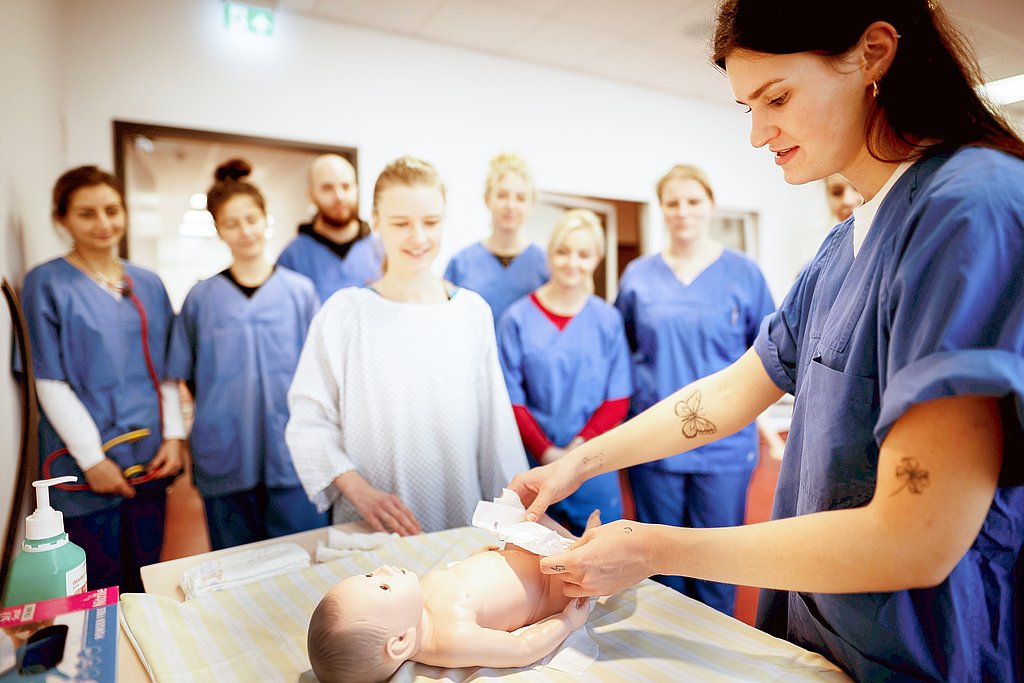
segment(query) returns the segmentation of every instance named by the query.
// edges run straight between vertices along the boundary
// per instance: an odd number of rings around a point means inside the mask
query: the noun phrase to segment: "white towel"
[[[190,599],[209,593],[225,590],[282,574],[310,567],[310,554],[304,549],[295,543],[279,543],[258,549],[233,553],[217,559],[211,560],[191,568],[184,572],[179,583],[186,598]]]
[[[332,527],[328,529],[328,539],[326,543],[318,541],[315,555],[317,563],[322,563],[343,557],[360,551],[373,549],[400,538],[397,533],[374,532],[370,533],[347,533]]]

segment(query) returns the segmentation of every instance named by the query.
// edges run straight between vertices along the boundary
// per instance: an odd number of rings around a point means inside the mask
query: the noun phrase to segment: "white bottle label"
[[[80,565],[70,570],[66,574],[66,591],[68,596],[80,594],[86,592],[87,584],[86,562],[83,561]]]

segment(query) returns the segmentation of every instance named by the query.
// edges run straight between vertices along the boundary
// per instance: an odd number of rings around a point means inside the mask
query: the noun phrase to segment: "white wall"
[[[481,197],[489,157],[499,150],[517,150],[531,163],[541,190],[653,202],[653,182],[676,161],[702,165],[713,179],[720,206],[761,212],[762,265],[778,298],[813,251],[827,215],[820,186],[793,188],[784,183],[768,152],[749,148],[746,117],[739,106],[721,106],[443,46],[279,12],[273,39],[230,35],[223,29],[222,4],[214,0],[147,1],[94,0],[63,4],[65,33],[64,90],[69,164],[92,162],[112,166],[111,120],[118,119],[354,146],[359,150],[363,215],[367,218],[373,179],[386,162],[405,153],[420,156],[437,165],[449,188],[448,233],[441,259],[486,234],[487,216]],[[663,240],[655,210],[649,243],[655,249]]]
[[[516,150],[531,162],[541,190],[653,202],[653,181],[676,162],[696,163],[710,172],[721,207],[758,211],[761,217],[761,262],[777,299],[813,252],[827,220],[822,187],[787,187],[766,151],[749,148],[746,117],[737,106],[720,106],[561,71],[279,12],[273,39],[229,36],[222,27],[222,4],[216,0],[0,0],[0,84],[0,272],[19,285],[25,270],[65,250],[49,220],[49,190],[63,169],[87,162],[113,168],[112,121],[118,119],[358,147],[364,206],[369,206],[373,179],[387,161],[407,153],[435,162],[449,188],[448,234],[441,259],[486,234],[487,216],[481,198],[488,159],[499,150]],[[10,374],[0,371],[0,478],[13,477],[21,410]],[[9,358],[10,327],[6,317],[0,317],[0,357]],[[646,242],[651,250],[664,244],[657,210]],[[7,493],[0,493],[0,511],[8,509]]]
[[[0,61],[0,81],[3,85],[0,97],[0,274],[17,286],[21,284],[26,262],[39,260],[58,249],[58,240],[49,220],[49,189],[64,165],[59,77],[61,69],[60,6],[56,0],[0,0],[0,43],[3,47],[3,57]],[[0,539],[6,532],[6,522],[11,499],[11,483],[16,475],[22,406],[18,397],[18,389],[9,370],[12,331],[6,305],[0,304],[0,472]]]

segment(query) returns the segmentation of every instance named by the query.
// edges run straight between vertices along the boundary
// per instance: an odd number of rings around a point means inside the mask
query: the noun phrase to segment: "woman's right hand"
[[[339,490],[354,506],[364,520],[376,531],[397,533],[402,536],[421,534],[421,527],[416,517],[398,496],[384,492],[372,486],[357,471],[353,470],[341,475],[335,479],[334,484]]]
[[[93,493],[119,495],[129,498],[135,497],[135,489],[128,482],[117,463],[109,458],[104,458],[101,462],[83,471],[86,481]]]
[[[541,466],[516,475],[507,487],[516,492],[527,509],[527,521],[538,521],[549,506],[564,499],[577,490],[583,481],[579,473],[575,457],[563,457],[550,464]]]

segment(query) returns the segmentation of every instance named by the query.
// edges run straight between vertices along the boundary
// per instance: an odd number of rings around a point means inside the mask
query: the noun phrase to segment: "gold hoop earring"
[[[873,81],[872,83],[873,87],[873,92],[872,90],[873,98],[877,99],[879,94],[879,90],[878,86],[877,81]]]

